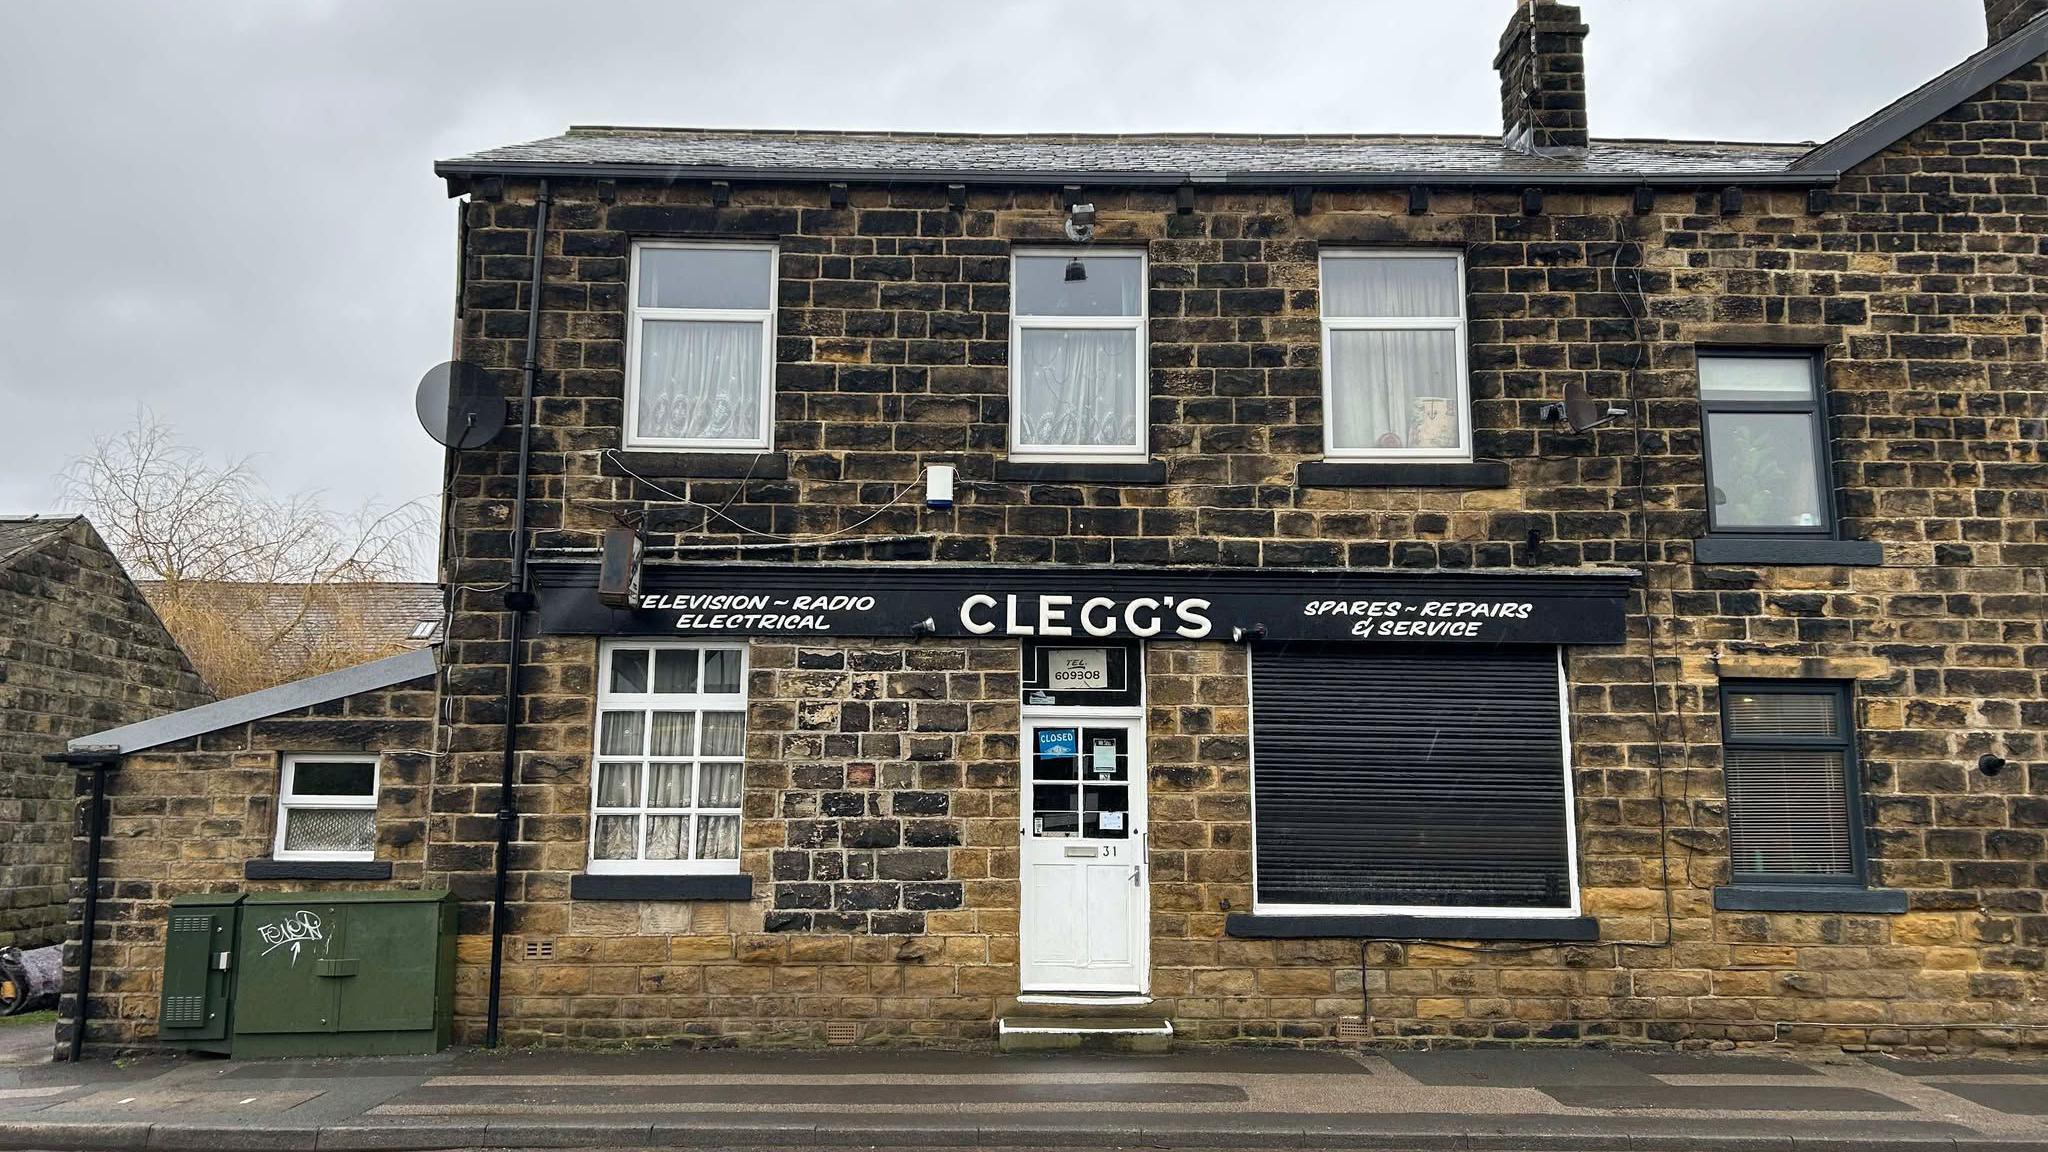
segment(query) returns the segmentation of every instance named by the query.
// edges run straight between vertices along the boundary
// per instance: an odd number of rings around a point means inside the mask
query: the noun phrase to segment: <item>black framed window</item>
[[[1825,413],[1820,386],[1820,357],[1812,352],[1723,351],[1701,352],[1697,358],[1706,458],[1710,533],[1833,536],[1836,527]]]
[[[1804,681],[1724,681],[1721,686],[1724,779],[1733,880],[1737,884],[1862,885],[1865,861],[1850,687],[1846,684]]]

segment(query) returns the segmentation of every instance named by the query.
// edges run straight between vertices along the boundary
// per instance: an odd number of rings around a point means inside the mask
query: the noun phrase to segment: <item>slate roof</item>
[[[434,648],[421,648],[378,660],[73,739],[66,744],[73,758],[103,751],[134,752],[360,693],[389,687],[435,674],[439,664]]]
[[[1593,183],[1783,179],[1813,145],[1645,140],[1596,140],[1579,156],[1535,155],[1506,147],[1498,138],[1475,136],[1162,134],[1144,135],[1019,135],[745,130],[579,126],[560,136],[487,150],[436,164],[443,177],[513,172],[651,178],[717,177],[995,181],[1005,179],[1115,179],[1120,183],[1430,182],[1515,184],[1540,179]]]
[[[185,601],[233,615],[255,634],[279,637],[279,643],[316,651],[342,644],[358,645],[370,650],[423,646],[440,642],[443,604],[440,586],[432,583],[388,582],[318,585],[295,583],[185,583],[179,593]],[[153,605],[162,609],[166,586],[161,581],[139,581],[138,587]],[[412,636],[415,626],[431,622],[435,629],[425,637]]]
[[[7,564],[19,556],[37,549],[80,520],[79,516],[59,516],[53,517],[32,516],[28,517],[0,517],[0,565]]]
[[[2048,13],[1823,144],[1597,139],[1579,155],[1535,155],[1506,147],[1497,137],[1452,135],[1048,134],[790,131],[591,126],[572,127],[563,135],[478,152],[436,163],[436,173],[452,180],[491,174],[643,179],[749,179],[1161,184],[1473,184],[1766,183],[1825,184],[2048,51]]]

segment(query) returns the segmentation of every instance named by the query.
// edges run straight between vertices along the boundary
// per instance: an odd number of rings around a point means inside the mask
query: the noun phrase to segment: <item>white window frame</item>
[[[1472,395],[1468,355],[1468,296],[1465,259],[1461,251],[1438,249],[1331,249],[1319,253],[1318,288],[1325,305],[1321,309],[1323,435],[1326,460],[1430,463],[1435,462],[1470,462],[1473,458]],[[1448,331],[1454,334],[1457,394],[1453,404],[1457,415],[1458,443],[1453,449],[1421,448],[1339,447],[1333,443],[1333,333],[1341,331]],[[1332,317],[1327,309],[1327,267],[1336,260],[1424,259],[1454,262],[1459,310],[1456,316],[1428,317]]]
[[[1583,915],[1581,902],[1580,855],[1577,841],[1576,794],[1569,685],[1563,645],[1555,648],[1561,723],[1560,732],[1569,905],[1562,908],[1421,905],[1417,904],[1373,905],[1300,904],[1260,902],[1257,896],[1257,816],[1255,691],[1248,696],[1247,723],[1252,733],[1248,773],[1251,802],[1251,829],[1253,912],[1260,915],[1315,916],[1401,916],[1423,918],[1522,919],[1572,919]],[[1249,646],[1245,646],[1245,673],[1247,685],[1252,683],[1252,654]]]
[[[691,711],[698,715],[692,726],[701,747],[702,712],[747,712],[748,682],[751,666],[748,644],[621,637],[601,643],[589,773],[590,815],[586,850],[587,870],[592,874],[651,875],[736,874],[741,870],[739,858],[707,860],[601,860],[596,857],[597,818],[602,815],[639,816],[639,852],[644,855],[649,816],[691,816],[690,849],[695,851],[696,815],[733,816],[740,818],[742,837],[745,829],[744,805],[746,764],[744,737],[740,757],[708,757],[711,763],[739,763],[741,767],[741,803],[731,808],[704,808],[696,805],[698,780],[693,766],[691,805],[683,808],[650,808],[646,803],[646,764],[655,758],[644,752],[652,731],[651,719],[643,721],[643,752],[636,757],[601,757],[603,711],[639,709],[646,717],[657,711]],[[735,693],[653,693],[653,655],[649,657],[648,693],[621,693],[611,690],[614,653],[625,650],[731,651],[740,654],[739,691]],[[636,795],[639,803],[631,807],[599,806],[599,764],[605,762],[641,764]],[[700,766],[707,758],[694,754],[687,759]]]
[[[626,379],[623,444],[626,448],[712,452],[759,452],[773,448],[776,309],[779,293],[779,246],[772,243],[643,240],[632,242],[627,302]],[[640,349],[642,325],[649,320],[742,321],[758,323],[761,331],[760,421],[755,436],[743,439],[641,436],[638,430]],[[769,254],[768,305],[765,309],[719,309],[642,307],[638,302],[642,251],[652,249],[723,250],[765,251]]]
[[[1009,338],[1009,398],[1008,459],[1020,462],[1067,463],[1144,463],[1150,460],[1149,307],[1149,256],[1144,248],[1094,248],[1026,247],[1012,249],[1010,265],[1011,319]],[[1022,442],[1021,363],[1022,333],[1029,329],[1132,330],[1136,357],[1134,376],[1136,425],[1133,442],[1120,445],[1027,445]],[[1024,315],[1017,306],[1017,265],[1020,257],[1096,258],[1101,257],[1136,258],[1139,264],[1139,309],[1135,316]]]
[[[381,757],[377,752],[362,753],[287,754],[282,758],[272,859],[283,860],[342,862],[374,860],[375,848],[364,851],[307,850],[288,850],[284,848],[288,813],[293,810],[376,810],[381,792]],[[294,790],[296,767],[303,763],[368,763],[372,769],[372,793],[366,797],[347,797],[327,795],[297,796]]]

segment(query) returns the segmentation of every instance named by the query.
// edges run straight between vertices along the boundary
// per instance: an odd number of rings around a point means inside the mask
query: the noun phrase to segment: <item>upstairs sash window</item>
[[[691,244],[647,241],[633,248],[625,444],[629,447],[711,450],[765,450],[771,446],[773,345],[777,253],[770,245]]]
[[[1146,262],[1143,253],[1080,248],[1069,251],[1019,252],[1013,259],[1010,457],[1022,460],[1093,462],[1144,462],[1149,452],[1149,414],[1146,361]]]
[[[1325,454],[1332,459],[1403,461],[1470,461],[1472,452],[1463,259],[1459,253],[1420,251],[1384,252],[1326,251],[1321,258],[1323,352],[1325,369]]]
[[[1702,353],[1697,360],[1705,437],[1710,528],[1714,533],[1832,535],[1834,524],[1825,428],[1818,387],[1818,359],[1812,355]]]

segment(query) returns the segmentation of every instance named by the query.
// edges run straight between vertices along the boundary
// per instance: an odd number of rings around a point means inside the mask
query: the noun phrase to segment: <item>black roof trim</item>
[[[1834,182],[1836,172],[1804,169],[1805,157],[1792,167],[1778,172],[1737,171],[1637,172],[1457,172],[1434,170],[1351,173],[1252,172],[1198,173],[1027,170],[871,169],[753,167],[528,161],[443,160],[433,166],[436,175],[446,178],[497,176],[644,180],[665,183],[713,180],[763,182],[955,183],[985,185],[1182,186],[1282,187],[1296,185],[1358,187],[1584,187],[1768,185],[1818,186]]]
[[[2001,42],[1989,46],[1818,147],[1796,162],[1787,174],[1841,173],[1860,165],[2048,51],[2048,15],[2044,13]]]

